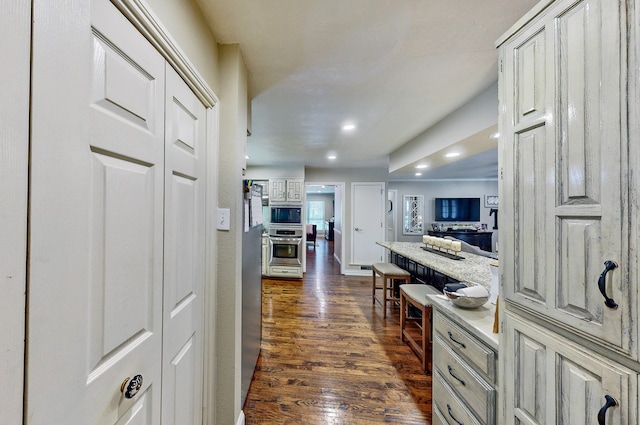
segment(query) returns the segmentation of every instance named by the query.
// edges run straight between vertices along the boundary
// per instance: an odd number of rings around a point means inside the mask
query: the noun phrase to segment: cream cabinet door
[[[286,184],[287,190],[287,201],[292,202],[302,202],[304,198],[304,179],[289,179]]]
[[[627,155],[625,91],[626,71],[626,9],[624,3],[599,0],[557,1],[548,10],[501,47],[501,140],[503,165],[501,212],[501,270],[506,299],[611,349],[634,356],[637,349],[628,336],[636,325],[630,318],[636,310],[636,288],[629,284],[628,225],[624,218],[628,215]],[[607,261],[615,262],[618,266],[603,275]],[[615,301],[615,308],[605,305],[605,297]]]
[[[601,423],[621,425],[637,424],[637,374],[593,352],[589,351],[554,333],[525,321],[508,312],[505,322],[505,351],[515,355],[505,357],[505,382],[503,394],[506,404],[506,424],[535,424],[582,425]],[[614,399],[618,405],[607,407],[608,396]]]
[[[269,181],[270,189],[270,200],[269,198],[270,203],[279,202],[285,202],[287,199],[286,180],[280,179],[273,179]]]

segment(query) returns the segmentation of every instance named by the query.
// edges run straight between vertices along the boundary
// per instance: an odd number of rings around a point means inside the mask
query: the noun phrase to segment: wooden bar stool
[[[404,284],[400,286],[400,316],[401,338],[402,342],[408,342],[422,363],[423,370],[429,374],[431,369],[427,366],[431,363],[432,341],[432,305],[425,295],[436,295],[442,293],[430,285],[422,284]],[[417,340],[407,328],[407,323],[414,323],[420,331],[420,344]],[[421,317],[411,317],[409,313],[409,305],[421,312]]]
[[[400,280],[408,284],[411,282],[411,277],[410,273],[391,263],[374,263],[372,266],[372,273],[373,277],[372,282],[372,289],[373,303],[375,306],[376,300],[382,305],[383,313],[383,317],[387,318],[387,302],[399,302],[399,296],[397,298],[393,280]],[[376,289],[381,289],[383,296],[379,301],[376,296]],[[382,279],[382,285],[377,287],[376,279],[378,274]]]

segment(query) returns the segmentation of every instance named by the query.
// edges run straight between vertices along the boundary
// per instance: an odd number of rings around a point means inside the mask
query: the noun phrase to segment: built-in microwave
[[[271,218],[270,223],[273,225],[295,225],[302,226],[302,207],[297,206],[271,206]]]

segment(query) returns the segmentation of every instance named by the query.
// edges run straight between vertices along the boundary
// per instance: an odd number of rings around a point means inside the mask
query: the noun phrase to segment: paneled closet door
[[[34,1],[32,146],[29,317],[29,341],[27,363],[27,409],[25,418],[28,425],[71,424],[111,425],[116,424],[160,424],[162,323],[165,60],[107,0],[86,2]]]
[[[501,267],[505,267],[503,278],[507,300],[537,312],[552,322],[616,351],[634,356],[636,349],[628,337],[630,328],[636,324],[629,319],[636,310],[634,299],[636,290],[629,284],[627,202],[626,110],[624,94],[626,77],[626,11],[623,3],[600,0],[585,0],[577,2],[556,2],[541,19],[503,46],[505,90],[503,96],[510,96],[503,109],[513,120],[501,120],[507,134],[503,140],[506,169],[503,183],[504,199],[513,199],[514,205],[506,205],[503,211],[508,224],[507,243],[501,246]]]
[[[166,105],[165,220],[164,292],[163,337],[162,425],[198,424],[202,423],[203,351],[203,313],[205,221],[204,206],[206,131],[205,108],[177,73],[167,63],[166,68]]]

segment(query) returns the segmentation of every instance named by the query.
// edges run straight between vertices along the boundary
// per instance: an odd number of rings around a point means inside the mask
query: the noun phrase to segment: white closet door
[[[164,157],[164,60],[154,49],[107,0],[80,2],[38,0],[34,1],[34,49],[31,207],[27,424],[160,424]],[[144,378],[139,393],[128,400],[120,391],[124,379],[139,374]]]
[[[0,69],[0,164],[0,250],[0,384],[0,401],[0,424],[22,424],[24,359],[26,270],[28,153],[29,143],[30,34],[31,26],[30,2],[0,2],[0,55],[4,61]]]
[[[166,81],[166,118],[165,229],[164,312],[162,411],[162,425],[200,424],[202,420],[203,332],[204,247],[205,221],[204,211],[206,116],[205,108],[185,83],[171,67],[167,64]]]

